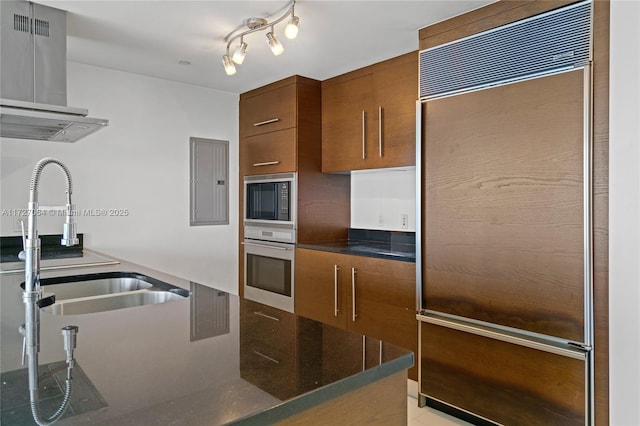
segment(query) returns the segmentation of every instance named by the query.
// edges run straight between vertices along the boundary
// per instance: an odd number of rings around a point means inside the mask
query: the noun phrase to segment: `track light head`
[[[289,39],[295,39],[297,36],[299,28],[299,18],[296,16],[292,16],[291,19],[285,28],[285,36]]]
[[[247,47],[248,47],[247,43],[242,41],[241,43],[236,49],[232,57],[233,62],[237,63],[238,64],[242,64],[246,55]]]
[[[224,54],[226,55],[223,55],[222,61],[225,71],[227,75],[233,75],[236,73],[236,69],[231,59],[228,54]]]
[[[274,55],[274,56],[278,56],[283,53],[284,49],[282,45],[277,39],[273,32],[273,26],[271,30],[271,31],[266,34],[267,39],[267,43],[271,49],[271,50]]]

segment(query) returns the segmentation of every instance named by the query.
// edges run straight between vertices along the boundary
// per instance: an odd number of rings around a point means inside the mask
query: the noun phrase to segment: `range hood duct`
[[[87,109],[67,107],[66,44],[66,11],[24,1],[9,1],[1,0],[0,5],[0,49],[2,56],[0,63],[0,137],[65,142],[74,142],[108,125],[108,120],[88,117]]]

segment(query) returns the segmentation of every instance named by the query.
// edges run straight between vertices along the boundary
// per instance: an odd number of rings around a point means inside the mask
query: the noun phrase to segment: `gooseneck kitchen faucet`
[[[52,303],[56,299],[50,298],[47,302],[42,297],[42,291],[40,287],[40,241],[38,233],[37,219],[39,213],[38,196],[38,188],[41,173],[45,166],[52,164],[56,165],[64,172],[67,183],[67,202],[64,208],[66,212],[63,234],[61,244],[68,247],[78,244],[76,225],[73,220],[74,207],[71,201],[72,187],[71,176],[66,166],[58,160],[51,158],[42,158],[34,168],[30,183],[30,191],[28,207],[28,233],[25,239],[23,227],[23,252],[19,257],[25,261],[25,281],[23,295],[23,300],[25,307],[25,325],[19,328],[24,337],[22,360],[24,364],[26,354],[28,361],[28,372],[31,409],[34,420],[39,426],[47,426],[60,419],[68,407],[71,394],[72,370],[75,365],[73,354],[76,344],[77,326],[66,326],[62,330],[66,355],[66,387],[63,402],[54,414],[45,420],[41,417],[38,404],[39,387],[38,358],[40,339],[40,308]]]

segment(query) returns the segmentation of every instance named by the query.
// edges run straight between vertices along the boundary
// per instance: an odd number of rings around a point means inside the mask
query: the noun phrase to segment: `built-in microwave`
[[[278,174],[246,176],[244,180],[244,216],[245,238],[290,243],[296,243],[296,173],[282,173]]]
[[[244,298],[290,312],[294,312],[294,261],[295,245],[269,242],[263,242],[245,239],[243,243],[244,247]]]

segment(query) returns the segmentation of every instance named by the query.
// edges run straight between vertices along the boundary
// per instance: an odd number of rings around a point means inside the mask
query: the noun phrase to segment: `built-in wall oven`
[[[295,245],[269,242],[263,242],[256,240],[244,239],[244,264],[245,268],[244,287],[244,297],[248,299],[294,313],[294,259]]]
[[[294,259],[296,236],[296,173],[282,173],[280,174],[246,176],[244,180],[244,270],[244,297],[248,299],[290,312],[294,312]]]

